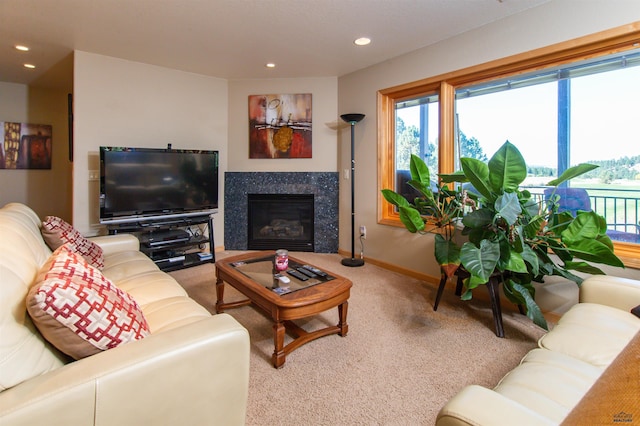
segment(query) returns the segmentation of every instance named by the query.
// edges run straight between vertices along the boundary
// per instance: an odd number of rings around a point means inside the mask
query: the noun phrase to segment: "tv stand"
[[[137,236],[140,242],[140,250],[155,262],[162,271],[169,271],[215,262],[213,224],[212,214],[199,216],[163,218],[151,220],[113,225],[108,225],[109,234],[116,234],[122,232],[131,233]]]

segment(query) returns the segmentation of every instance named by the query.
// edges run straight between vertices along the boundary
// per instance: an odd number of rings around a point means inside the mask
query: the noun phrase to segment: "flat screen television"
[[[208,214],[218,209],[218,176],[219,156],[218,151],[205,150],[163,149],[101,146],[100,151],[100,222],[104,224],[113,224]]]

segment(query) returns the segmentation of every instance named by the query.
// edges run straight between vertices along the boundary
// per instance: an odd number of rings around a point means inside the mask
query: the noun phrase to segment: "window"
[[[412,189],[407,183],[410,179],[410,159],[412,154],[419,156],[425,161],[429,168],[433,184],[437,186],[438,166],[438,94],[431,94],[395,103],[395,139],[396,143],[395,152],[395,191],[411,199]]]
[[[447,173],[459,169],[458,156],[473,157],[486,161],[506,139],[519,148],[527,162],[529,175],[525,183],[532,192],[544,197],[544,185],[570,166],[585,162],[597,164],[599,168],[570,182],[571,187],[586,193],[586,205],[606,218],[610,236],[616,243],[616,254],[640,266],[640,150],[636,137],[640,132],[640,122],[634,102],[640,95],[640,52],[637,48],[640,32],[622,28],[600,34],[603,41],[594,42],[592,37],[552,47],[391,89],[379,92],[379,115],[382,126],[379,141],[382,163],[380,182],[382,188],[392,188],[402,193],[409,152],[420,155],[427,161],[433,178],[440,172]],[[396,212],[380,196],[379,223],[402,226]]]

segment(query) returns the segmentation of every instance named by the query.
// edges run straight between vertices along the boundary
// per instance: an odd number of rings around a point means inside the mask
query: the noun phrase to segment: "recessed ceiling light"
[[[276,66],[276,64],[274,63],[267,63],[266,66],[268,68],[275,68]]]
[[[36,67],[35,65],[26,63],[25,62],[24,67],[30,69],[35,69]]]
[[[359,46],[364,46],[370,44],[371,40],[369,38],[365,37],[362,37],[355,40],[354,43]]]
[[[23,51],[25,52],[30,50],[29,47],[22,45],[17,45],[14,47],[18,50]]]

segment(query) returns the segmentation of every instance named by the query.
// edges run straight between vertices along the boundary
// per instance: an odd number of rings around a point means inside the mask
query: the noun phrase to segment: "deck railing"
[[[640,191],[628,189],[590,188],[585,188],[589,196],[591,209],[605,218],[609,229],[608,233],[613,240],[640,243]],[[526,187],[534,196],[537,201],[544,201],[544,187],[535,187]]]

